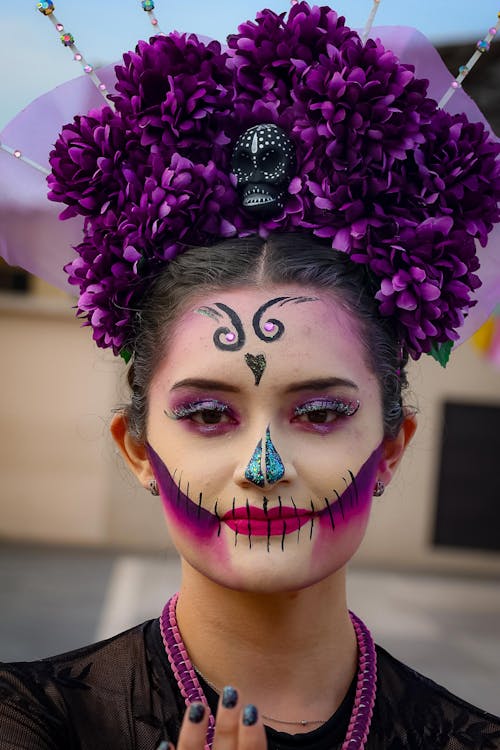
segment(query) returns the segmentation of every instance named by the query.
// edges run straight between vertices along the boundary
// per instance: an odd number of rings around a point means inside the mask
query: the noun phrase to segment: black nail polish
[[[198,724],[203,720],[205,713],[205,708],[203,704],[199,703],[194,703],[190,705],[188,717],[190,722]]]
[[[256,724],[258,719],[258,711],[255,706],[250,704],[244,708],[242,722],[244,726],[252,726]]]
[[[238,701],[238,694],[235,688],[230,686],[226,686],[223,690],[222,697],[222,703],[223,707],[228,708],[234,708]]]

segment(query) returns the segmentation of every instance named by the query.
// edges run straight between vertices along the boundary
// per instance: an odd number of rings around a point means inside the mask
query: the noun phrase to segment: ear
[[[415,433],[417,426],[417,420],[415,414],[407,413],[397,436],[391,439],[385,438],[383,444],[383,454],[379,464],[379,469],[378,478],[387,486],[390,482],[402,458],[407,447],[411,441]]]
[[[147,456],[146,447],[143,443],[138,442],[129,432],[127,419],[123,413],[118,413],[113,416],[110,427],[110,432],[124,459],[127,464],[144,488],[148,489],[149,483],[153,478],[153,473]]]

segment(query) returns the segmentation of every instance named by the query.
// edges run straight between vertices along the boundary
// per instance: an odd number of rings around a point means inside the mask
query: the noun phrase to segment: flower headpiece
[[[369,269],[381,315],[394,317],[402,343],[412,357],[449,348],[474,301],[473,293],[480,285],[476,240],[484,247],[494,223],[500,221],[500,144],[492,139],[482,123],[470,122],[464,114],[445,113],[427,94],[428,81],[415,77],[413,65],[403,63],[377,39],[364,41],[331,9],[297,2],[287,15],[263,9],[254,22],[243,23],[224,50],[219,43],[175,32],[140,43],[116,68],[116,92],[109,97],[113,105],[93,110],[64,127],[50,156],[49,199],[67,204],[60,218],[84,216],[84,238],[76,248],[77,257],[66,266],[70,283],[79,287],[78,311],[92,327],[96,344],[122,354],[133,348],[134,316],[150,283],[166,263],[191,245],[206,246],[226,238],[302,230],[324,239]],[[242,197],[242,182],[277,183],[285,183],[274,211],[256,212]],[[266,141],[263,126],[292,146],[286,169],[282,169],[285,149]],[[264,178],[251,177],[253,157],[255,170],[263,171],[265,158],[275,163]],[[245,159],[249,172],[243,181]],[[247,137],[253,127],[254,142]]]

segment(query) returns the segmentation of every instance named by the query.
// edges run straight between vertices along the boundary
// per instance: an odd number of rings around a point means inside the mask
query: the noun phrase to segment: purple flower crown
[[[133,350],[135,314],[150,283],[166,263],[191,245],[208,246],[224,238],[304,230],[324,239],[369,269],[382,316],[393,316],[403,345],[412,358],[450,346],[474,301],[471,294],[480,286],[475,240],[484,245],[494,223],[500,221],[500,146],[489,138],[484,126],[438,109],[436,102],[426,96],[428,82],[414,77],[413,67],[402,63],[378,41],[363,42],[332,9],[299,2],[287,15],[264,10],[229,38],[226,52],[216,40],[205,44],[194,35],[174,33],[142,42],[116,68],[115,112],[107,105],[65,125],[50,157],[49,198],[67,204],[60,217],[85,216],[84,240],[76,247],[77,257],[66,268],[70,283],[80,287],[78,312],[92,328],[97,345],[123,354]],[[296,146],[297,165],[281,214],[270,219],[261,219],[243,210],[230,164],[236,139],[251,126],[270,122],[284,129]]]

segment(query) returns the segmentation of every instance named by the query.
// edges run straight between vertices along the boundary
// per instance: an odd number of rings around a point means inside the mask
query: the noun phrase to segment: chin
[[[345,567],[359,545],[337,547],[333,544],[318,558],[314,553],[314,546],[308,543],[307,548],[299,549],[295,541],[281,550],[281,540],[275,545],[271,544],[268,552],[266,543],[260,549],[255,544],[245,549],[238,546],[230,552],[223,565],[209,556],[190,553],[185,554],[181,553],[191,567],[213,583],[231,590],[256,594],[274,594],[299,591],[308,588],[333,575]]]

